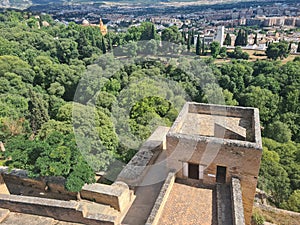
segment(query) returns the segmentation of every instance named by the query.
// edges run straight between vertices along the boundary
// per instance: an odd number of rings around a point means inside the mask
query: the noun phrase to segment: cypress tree
[[[104,55],[107,51],[106,49],[105,40],[103,36],[102,35],[102,51]]]
[[[113,48],[111,39],[109,34],[109,32],[107,36],[108,40],[108,50],[111,51],[112,51]]]
[[[79,59],[87,58],[91,56],[91,55],[88,49],[87,50],[87,46],[89,46],[89,44],[85,34],[83,31],[80,31],[78,39],[75,41],[78,43],[78,47],[77,47],[79,55]]]
[[[189,32],[187,42],[187,50],[190,51],[191,47],[191,35]]]
[[[196,55],[200,55],[201,53],[201,42],[199,33],[197,37],[196,50]]]
[[[300,41],[298,44],[297,52],[300,53]]]
[[[257,45],[258,45],[258,34],[256,33],[254,40],[254,44]]]
[[[37,93],[30,89],[29,90],[29,98],[28,107],[30,114],[30,119],[29,117],[31,128],[34,134],[37,134],[38,130],[41,128],[42,124],[43,124],[49,120],[48,110],[48,106],[47,102],[43,99],[41,95]]]
[[[184,42],[182,43],[186,43],[187,39],[186,38],[186,34],[183,30],[182,33],[182,37]]]
[[[155,39],[155,32],[156,34],[155,27],[155,26],[152,22],[151,29],[150,40],[153,39]]]
[[[227,33],[223,44],[229,46],[230,46],[232,41],[230,36],[229,33]]]
[[[236,37],[235,43],[234,46],[241,46],[242,44],[243,36],[242,38],[243,33],[242,35],[242,30],[240,29],[237,36]]]
[[[249,32],[245,31],[244,30],[243,41],[244,46],[247,46],[248,42],[248,33]]]

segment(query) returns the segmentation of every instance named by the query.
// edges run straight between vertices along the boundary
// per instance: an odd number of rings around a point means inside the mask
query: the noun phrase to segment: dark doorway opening
[[[221,166],[217,166],[217,170],[216,181],[218,183],[226,183],[226,167]]]
[[[188,167],[188,177],[192,179],[199,179],[199,165],[195,164],[190,164],[189,162]]]

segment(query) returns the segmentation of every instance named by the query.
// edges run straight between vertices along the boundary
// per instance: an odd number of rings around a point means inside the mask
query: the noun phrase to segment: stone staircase
[[[233,224],[232,213],[232,204],[230,186],[227,184],[217,184],[216,189],[217,210],[217,217],[218,225],[231,225]]]

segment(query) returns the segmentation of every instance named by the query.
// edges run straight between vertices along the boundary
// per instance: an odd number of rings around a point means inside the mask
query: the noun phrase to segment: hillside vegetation
[[[139,27],[132,27],[125,33],[108,33],[104,38],[97,27],[85,27],[71,22],[68,26],[54,22],[47,14],[36,18],[27,13],[9,11],[0,16],[0,140],[5,143],[6,151],[2,158],[7,159],[6,165],[28,170],[32,176],[62,176],[67,179],[66,188],[78,192],[84,183],[93,183],[93,171],[106,170],[116,159],[125,163],[132,157],[137,148],[131,148],[120,135],[126,131],[122,123],[117,125],[112,118],[114,103],[125,104],[116,100],[130,87],[130,97],[122,100],[131,101],[131,108],[127,118],[122,121],[129,124],[129,130],[137,140],[145,140],[151,133],[157,124],[171,125],[177,115],[178,110],[170,99],[180,102],[184,101],[175,95],[165,98],[156,95],[157,87],[156,82],[148,82],[148,78],[168,79],[174,82],[190,96],[190,100],[200,102],[221,103],[210,99],[217,93],[222,93],[226,104],[256,107],[260,109],[260,116],[264,137],[263,142],[264,148],[258,186],[271,196],[270,200],[275,206],[296,211],[300,211],[300,85],[300,59],[296,58],[292,61],[283,64],[278,60],[260,60],[253,62],[245,60],[235,60],[222,64],[214,64],[212,59],[206,59],[204,68],[203,61],[199,55],[193,62],[184,58],[176,64],[166,64],[160,61],[146,60],[120,66],[113,58],[113,46],[129,44],[121,50],[131,57],[146,52],[154,54],[160,47],[157,41],[160,39],[151,23],[144,23]],[[89,76],[89,71],[94,71],[85,86],[81,86],[86,95],[80,95],[75,104],[73,101],[75,92],[81,78],[85,75]],[[166,32],[162,38],[180,43],[182,38],[175,28]],[[107,77],[101,72],[108,68],[119,68],[113,76]],[[220,86],[213,85],[202,88],[201,84],[205,81],[216,79]],[[199,77],[194,76],[182,68],[194,67],[198,69]],[[142,90],[148,90],[153,96],[139,97]],[[78,137],[90,137],[82,139],[80,152],[77,146]],[[82,116],[92,111],[93,117],[82,120]],[[141,39],[147,43],[141,48],[135,43]],[[71,115],[74,105],[78,110],[78,115]],[[75,140],[74,130],[81,125]],[[141,79],[145,81],[137,85],[133,82]],[[87,158],[80,155],[84,152],[91,157]],[[100,81],[95,83],[94,75]],[[86,101],[96,96],[92,102]],[[88,89],[91,84],[95,89]]]

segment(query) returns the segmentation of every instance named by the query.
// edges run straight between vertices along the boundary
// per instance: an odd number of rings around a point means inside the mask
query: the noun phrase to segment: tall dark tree
[[[102,51],[104,55],[107,51],[105,43],[105,40],[103,36],[102,37]]]
[[[183,31],[181,32],[183,44],[184,43],[186,42],[186,35],[185,31]]]
[[[80,59],[87,58],[91,57],[92,53],[92,49],[90,48],[88,40],[84,32],[80,30],[79,37],[77,40],[78,45],[77,49],[78,47],[78,52],[80,56],[79,57]]]
[[[234,46],[241,46],[242,44],[243,37],[241,36],[243,36],[242,31],[242,30],[241,28],[238,32],[238,33],[236,37]]]
[[[243,36],[242,34],[243,39],[242,40],[242,44],[243,46],[247,46],[248,42],[248,32],[247,31],[243,31]]]
[[[248,43],[248,36],[247,32],[241,29],[240,29],[236,38],[235,43],[234,45],[237,46],[246,46]]]
[[[200,55],[201,53],[201,42],[199,33],[197,37],[196,50],[196,55]]]
[[[255,34],[254,43],[256,45],[258,45],[258,34],[257,33]]]
[[[155,39],[156,29],[155,31],[155,26],[153,23],[151,26],[151,32],[150,39]]]
[[[30,99],[28,105],[28,107],[30,114],[29,118],[30,122],[31,128],[34,134],[37,134],[38,130],[41,128],[42,124],[43,124],[49,120],[48,110],[47,103],[39,94],[30,89],[29,91],[29,95]]]
[[[191,33],[188,34],[187,45],[187,50],[190,51],[191,49]]]
[[[230,34],[228,33],[227,32],[223,45],[230,46],[231,46],[231,45],[232,40]]]
[[[298,43],[297,52],[300,53],[300,42]]]
[[[112,41],[109,33],[107,34],[108,44],[108,50],[111,51],[112,51],[113,47],[112,45]]]
[[[290,42],[289,45],[288,49],[289,51],[290,52],[292,48],[292,42]]]

